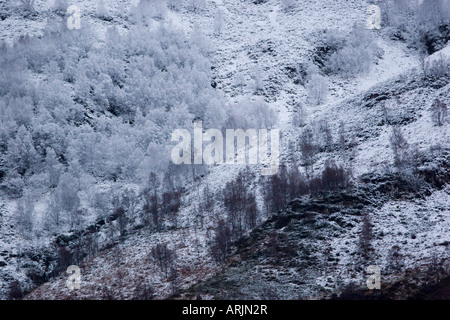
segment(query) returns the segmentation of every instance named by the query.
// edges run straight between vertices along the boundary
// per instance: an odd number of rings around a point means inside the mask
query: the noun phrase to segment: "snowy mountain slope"
[[[203,295],[210,296],[216,299],[293,299],[328,299],[342,292],[351,284],[355,286],[354,290],[367,298],[404,299],[413,295],[426,283],[435,281],[438,273],[431,274],[427,273],[434,260],[447,271],[449,266],[448,245],[448,190],[441,190],[422,200],[394,201],[390,200],[371,212],[373,218],[375,239],[372,250],[367,258],[361,258],[358,245],[361,220],[361,208],[367,204],[360,196],[365,194],[355,191],[351,194],[331,195],[313,202],[306,199],[297,199],[290,204],[285,212],[270,219],[239,243],[237,253],[230,257],[228,264],[212,278],[202,281],[185,293],[188,298]],[[365,286],[368,275],[366,270],[369,265],[375,265],[380,268],[383,291],[369,291]],[[392,285],[402,283],[402,290],[389,291]]]
[[[289,154],[287,141],[296,141],[300,130],[291,125],[295,102],[302,102],[308,115],[307,122],[314,123],[327,120],[336,139],[340,121],[345,121],[349,137],[355,134],[353,167],[355,180],[363,174],[382,169],[382,165],[393,161],[389,145],[390,127],[383,118],[382,103],[371,97],[373,93],[386,96],[386,100],[398,99],[401,109],[395,104],[390,105],[389,120],[402,125],[402,129],[410,143],[418,143],[421,150],[427,152],[430,146],[439,144],[448,148],[448,126],[434,127],[428,113],[430,105],[435,97],[440,97],[448,103],[449,86],[422,88],[419,79],[416,85],[403,81],[403,77],[419,77],[412,69],[420,67],[418,57],[401,42],[394,42],[375,32],[377,43],[384,53],[377,63],[371,66],[370,72],[348,80],[330,76],[330,95],[326,103],[320,106],[309,106],[306,102],[306,89],[289,78],[286,67],[306,63],[310,57],[318,40],[314,34],[318,29],[333,28],[349,31],[355,23],[365,23],[367,5],[366,1],[308,1],[287,12],[282,11],[279,1],[271,1],[258,5],[245,1],[209,1],[206,8],[196,13],[185,11],[168,13],[168,18],[176,26],[190,33],[197,23],[212,43],[214,73],[218,88],[229,103],[241,102],[261,94],[279,114],[279,123],[283,136],[282,163],[292,163],[299,154]],[[151,249],[158,243],[168,242],[169,246],[177,249],[180,287],[185,290],[200,280],[214,275],[219,269],[211,258],[208,245],[216,217],[224,214],[224,208],[219,204],[214,213],[203,211],[204,225],[200,226],[196,221],[201,195],[207,185],[217,196],[229,181],[235,179],[243,168],[238,166],[217,165],[213,167],[206,177],[186,186],[179,215],[179,229],[147,235],[145,230],[134,233],[116,247],[106,249],[97,256],[81,263],[83,278],[86,283],[82,290],[71,292],[65,286],[65,273],[34,291],[26,298],[104,298],[111,297],[128,299],[133,297],[141,275],[154,288],[158,299],[170,295],[170,280],[148,259]],[[411,226],[422,225],[424,217],[415,215],[420,210],[433,210],[438,207],[443,208],[443,215],[428,228],[420,230],[418,238],[423,237],[427,240],[411,248],[402,248],[415,258],[419,251],[425,260],[431,254],[429,249],[435,241],[440,241],[436,229],[448,230],[448,208],[446,202],[448,191],[436,191],[419,206],[408,202],[389,202],[372,215],[387,217],[375,221],[377,230],[394,234],[397,219],[401,219],[400,214],[392,216],[392,207],[401,206],[406,214],[406,218],[416,216],[417,220],[411,220]],[[113,21],[105,21],[94,17],[95,6],[89,1],[80,1],[80,6],[101,34],[111,25],[118,25],[125,33],[129,23],[126,8],[130,8],[130,1],[107,3]],[[9,41],[21,34],[27,33],[36,35],[45,25],[43,17],[39,16],[27,22],[6,20],[9,24],[3,29],[2,38]],[[304,278],[308,288],[301,295],[307,298],[315,297],[325,286],[326,290],[338,287],[336,283],[328,284],[326,276],[315,270],[310,278]],[[319,153],[314,170],[319,171],[327,158],[333,158],[342,163],[346,162],[345,157],[337,151]],[[347,257],[333,267],[333,272],[339,275],[344,283],[348,281],[350,261]],[[213,35],[213,20],[218,8],[224,11],[224,24],[220,36]],[[328,246],[338,248],[347,240],[324,239],[325,244],[318,245],[320,250]],[[381,248],[388,247],[397,240],[393,237],[380,240],[377,246]],[[357,232],[359,219],[355,219],[353,228],[346,239],[350,242]],[[250,185],[261,201],[261,188],[256,181]],[[14,203],[11,202],[3,219],[8,219],[14,213]],[[38,2],[37,11],[44,16],[48,7]],[[292,294],[291,288],[283,293],[285,298],[296,297],[298,289]],[[2,239],[6,239],[12,234],[2,228]],[[380,259],[385,259],[388,249],[380,249]],[[8,273],[14,273],[13,264],[8,264]],[[15,250],[2,244],[4,251],[10,252]],[[262,89],[256,90],[257,82],[262,82]],[[258,168],[250,167],[251,171],[257,173]],[[123,278],[123,283],[116,282],[118,278]],[[13,245],[20,240],[10,240]]]

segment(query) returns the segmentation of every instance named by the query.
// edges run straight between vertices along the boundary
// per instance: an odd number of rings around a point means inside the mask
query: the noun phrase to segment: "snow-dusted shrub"
[[[216,263],[220,263],[224,261],[228,253],[230,253],[232,244],[230,227],[226,221],[221,218],[217,223],[215,227],[215,233],[210,248],[212,256]]]

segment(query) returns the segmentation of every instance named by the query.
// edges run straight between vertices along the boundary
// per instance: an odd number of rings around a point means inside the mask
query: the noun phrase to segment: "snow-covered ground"
[[[314,32],[325,29],[351,30],[355,23],[364,24],[367,18],[366,11],[369,1],[352,0],[344,1],[328,1],[312,0],[303,2],[291,10],[284,12],[279,1],[271,0],[257,6],[247,1],[225,0],[207,1],[207,8],[195,13],[184,10],[180,12],[167,11],[166,21],[189,34],[197,23],[212,43],[214,73],[217,86],[229,103],[234,104],[254,97],[256,78],[260,78],[264,87],[264,97],[277,112],[283,139],[295,141],[300,130],[291,125],[294,101],[302,103],[308,116],[305,122],[313,124],[325,119],[328,123],[336,140],[340,121],[344,121],[350,137],[364,131],[365,136],[356,140],[357,146],[353,165],[355,178],[393,161],[389,141],[391,127],[378,125],[383,115],[381,110],[364,110],[362,99],[370,91],[420,69],[420,59],[403,43],[386,39],[379,31],[373,31],[377,44],[383,53],[377,63],[372,65],[369,72],[348,80],[331,77],[330,93],[325,105],[315,106],[308,105],[304,86],[292,82],[284,67],[307,62],[316,43]],[[38,288],[27,298],[99,298],[108,291],[121,298],[132,298],[134,289],[141,278],[152,284],[158,298],[165,298],[170,291],[168,281],[148,257],[152,248],[158,243],[168,243],[171,248],[176,248],[182,288],[186,288],[195,283],[212,275],[218,268],[211,258],[207,244],[216,213],[206,213],[205,225],[200,229],[193,221],[198,209],[198,199],[206,185],[217,194],[241,172],[243,166],[215,165],[205,178],[187,185],[179,215],[179,229],[155,234],[147,234],[145,230],[138,231],[119,245],[120,250],[109,249],[86,261],[82,265],[83,285],[80,291],[70,291],[65,287],[66,274]],[[430,257],[434,243],[449,241],[450,228],[449,191],[447,187],[419,203],[409,201],[389,202],[373,214],[376,232],[382,232],[388,236],[377,239],[374,244],[383,260],[392,245],[406,241],[402,249],[409,265]],[[404,113],[414,109],[414,120],[401,127],[409,144],[417,144],[421,150],[427,150],[432,145],[448,145],[449,126],[434,127],[429,115],[430,97],[441,97],[449,104],[449,85],[439,89],[421,88],[398,95],[399,102],[392,102],[391,108],[404,108]],[[138,0],[105,1],[112,21],[99,20],[95,15],[96,7],[93,1],[81,0],[76,2],[82,11],[82,23],[87,22],[97,30],[101,37],[111,25],[119,25],[121,32],[127,32],[129,11]],[[45,1],[36,1],[37,16],[25,20],[17,16],[0,22],[0,39],[10,44],[21,35],[39,36],[47,26],[51,5]],[[15,255],[22,249],[20,237],[10,229],[16,201],[3,200],[1,207],[0,251]],[[318,170],[329,157],[342,162],[344,157],[337,152],[320,154],[316,164]],[[220,35],[214,35],[214,17],[219,8],[223,13],[224,22]],[[349,234],[347,239],[337,238],[329,244],[337,251],[344,250],[346,241],[352,241],[354,235]],[[292,161],[286,156],[288,144],[282,144],[281,160]],[[18,265],[9,264],[2,272],[15,273]],[[261,191],[255,182],[253,186],[262,209]],[[430,60],[450,53],[448,47],[432,56]],[[344,269],[352,262],[341,259],[340,266]],[[325,285],[326,279],[318,277],[317,283]],[[258,178],[258,167],[249,167],[255,172]],[[36,203],[38,214],[41,203]],[[412,232],[416,237],[410,240]],[[392,109],[392,114],[400,112]]]

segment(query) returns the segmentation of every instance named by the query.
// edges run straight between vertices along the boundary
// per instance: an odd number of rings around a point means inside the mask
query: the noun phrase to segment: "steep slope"
[[[369,72],[347,79],[331,76],[328,100],[321,106],[309,106],[304,83],[297,81],[299,67],[311,60],[320,41],[317,31],[329,28],[350,31],[354,24],[365,22],[368,3],[364,1],[308,1],[288,11],[283,10],[279,1],[271,0],[258,5],[250,1],[208,1],[207,7],[197,12],[186,10],[168,13],[168,21],[190,33],[198,24],[212,44],[212,58],[217,89],[231,105],[261,96],[277,111],[279,118],[278,127],[282,129],[282,164],[300,164],[300,152],[291,150],[290,142],[298,141],[301,128],[291,124],[299,102],[303,104],[308,124],[326,120],[336,141],[341,120],[346,124],[346,153],[336,148],[319,151],[313,170],[320,172],[326,160],[330,158],[353,168],[355,189],[324,197],[296,200],[282,213],[271,217],[275,212],[264,213],[258,220],[265,223],[239,243],[236,252],[224,266],[216,265],[210,254],[215,222],[222,216],[226,216],[226,210],[216,198],[214,210],[204,211],[199,207],[206,187],[217,197],[228,183],[240,175],[245,166],[213,166],[208,175],[185,186],[177,227],[158,231],[146,229],[130,230],[127,236],[112,245],[100,242],[101,252],[78,261],[82,271],[82,290],[69,291],[66,286],[67,275],[59,270],[53,274],[44,269],[49,260],[60,259],[53,254],[63,247],[75,246],[75,240],[58,245],[58,236],[25,249],[16,247],[20,240],[9,227],[16,204],[8,200],[2,211],[2,240],[2,255],[6,265],[2,267],[5,286],[2,292],[5,297],[13,274],[19,274],[28,291],[43,282],[47,282],[26,296],[27,299],[129,299],[147,297],[150,286],[158,298],[166,298],[182,288],[184,296],[191,298],[199,294],[207,298],[335,298],[350,282],[365,283],[365,268],[368,261],[358,258],[358,239],[363,209],[370,210],[376,236],[372,243],[374,254],[370,262],[382,266],[386,283],[393,283],[403,276],[388,270],[387,256],[394,244],[398,244],[405,263],[413,270],[428,266],[432,255],[438,255],[442,264],[448,259],[447,238],[449,216],[447,176],[439,186],[430,180],[430,192],[404,192],[401,199],[393,199],[388,195],[396,190],[388,189],[374,195],[374,190],[386,183],[385,170],[393,160],[389,139],[393,125],[399,125],[410,144],[417,143],[420,152],[428,153],[433,145],[440,159],[428,162],[445,170],[431,176],[448,174],[448,126],[434,127],[428,110],[433,100],[438,97],[449,104],[449,79],[424,81],[419,71],[420,61],[405,43],[392,41],[381,32],[373,32],[382,54],[377,63],[370,66]],[[106,21],[94,16],[95,6],[90,2],[81,0],[80,5],[96,29],[102,34],[110,25],[118,25],[124,33],[129,25],[127,8],[138,1],[116,1],[108,7],[113,20]],[[177,252],[177,275],[167,275],[152,258],[152,248],[164,242]],[[25,23],[6,20],[12,27],[3,29],[6,37],[14,38],[23,33],[37,34],[45,25],[43,17],[39,15]],[[263,213],[263,188],[258,182],[258,167],[249,167],[255,178],[248,186],[256,195],[260,209]],[[36,274],[52,274],[33,283],[27,270],[31,268],[16,260],[17,256],[33,265],[38,265]],[[214,19],[218,9],[222,9],[224,22],[220,35],[214,35]],[[371,184],[360,177],[372,171],[384,178]],[[101,239],[106,238],[107,228],[102,226],[95,230]],[[106,183],[97,186],[108,191],[111,186]],[[47,7],[38,8],[44,17]],[[34,257],[32,252],[42,252],[42,256]],[[430,219],[422,212],[432,212]],[[206,283],[200,280],[210,278]]]

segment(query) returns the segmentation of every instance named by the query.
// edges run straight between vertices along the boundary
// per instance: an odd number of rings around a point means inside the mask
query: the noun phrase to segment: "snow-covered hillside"
[[[214,89],[199,90],[199,101],[214,104],[205,115],[212,123],[226,125],[225,116],[249,117],[245,107],[264,101],[277,115],[272,128],[281,128],[280,165],[298,170],[300,179],[305,179],[308,191],[291,197],[274,210],[270,177],[261,177],[259,166],[219,164],[178,174],[180,199],[179,208],[167,214],[163,223],[145,223],[143,216],[152,189],[145,178],[138,180],[80,175],[77,193],[84,221],[75,227],[47,230],[47,213],[51,208],[54,187],[32,194],[33,236],[23,234],[17,224],[18,208],[27,207],[27,193],[11,198],[5,191],[0,200],[0,298],[41,299],[112,299],[167,298],[181,293],[183,298],[256,298],[311,299],[337,297],[350,282],[360,288],[365,286],[365,264],[371,263],[383,269],[383,281],[392,285],[401,280],[406,271],[425,270],[433,263],[446,270],[442,273],[448,277],[450,218],[448,175],[449,124],[437,125],[432,110],[437,99],[446,105],[450,103],[450,84],[447,47],[425,58],[409,42],[395,39],[397,28],[386,25],[379,30],[366,30],[367,10],[372,1],[351,0],[325,1],[297,1],[293,7],[285,8],[286,1],[271,0],[263,1],[210,0],[204,1],[168,1],[169,8],[152,14],[140,27],[155,31],[160,38],[176,30],[187,37],[179,36],[189,54],[204,56],[210,67],[202,60],[201,65],[182,70],[202,69],[192,75],[192,82],[211,84]],[[89,26],[93,53],[107,51],[113,26],[123,38],[132,33],[138,23],[134,14],[138,0],[105,1],[101,11],[97,2],[81,0],[76,3],[81,10],[81,24]],[[241,176],[247,195],[253,195],[258,213],[255,226],[244,228],[241,242],[226,245],[224,261],[218,261],[213,253],[219,243],[220,221],[231,221],[225,193]],[[42,37],[64,17],[55,13],[53,4],[36,0],[35,11],[26,13],[21,8],[0,6],[4,11],[0,24],[0,39],[11,45],[22,36]],[[313,182],[322,177],[331,160],[349,176],[344,187],[361,192],[349,205],[344,199],[322,196],[331,190],[313,191]],[[329,62],[338,50],[349,50],[355,58],[348,61],[368,66],[361,72],[341,74]],[[105,121],[118,114],[94,110],[98,100],[93,99],[82,105],[88,124],[99,122],[98,128],[128,125]],[[370,211],[372,257],[367,261],[360,257],[360,236],[365,211]],[[68,290],[65,268],[70,263],[81,267],[81,290]],[[164,151],[158,145],[146,148],[147,161],[163,178],[166,168],[149,161],[171,151],[167,140]],[[406,154],[401,165],[394,165],[393,127],[398,128],[405,143],[398,148]],[[314,135],[313,162],[308,166],[302,144],[309,129]],[[326,84],[323,101],[315,104],[311,91],[315,76]],[[280,241],[286,240],[279,262],[274,262],[269,249],[274,235]],[[170,122],[163,112],[157,111],[147,116],[156,118],[156,139],[162,139],[166,126],[159,126],[158,119]],[[37,85],[46,84],[48,68],[38,72],[25,74]],[[403,269],[391,271],[393,246],[401,253]],[[159,261],[155,248],[162,243],[176,258]],[[128,68],[128,51],[119,47],[124,56],[118,56],[111,68]],[[119,197],[126,210],[128,225],[121,230],[121,215],[117,213]],[[396,192],[396,180],[390,180],[399,171],[409,189]],[[76,82],[66,81],[64,86],[73,98],[80,94]],[[338,208],[331,214],[314,210],[315,203]],[[169,92],[183,90],[174,86],[159,97],[170,102]],[[314,225],[301,220],[312,212]],[[280,228],[283,216],[296,216]],[[185,92],[186,96],[194,94],[187,107],[195,106],[195,93]],[[133,152],[118,145],[117,154]],[[136,80],[135,85],[146,91],[146,84]],[[401,291],[397,298],[406,298],[410,292]],[[137,40],[120,38],[137,47]],[[425,277],[416,286],[426,285],[429,278]],[[422,186],[410,191],[409,183]],[[151,97],[158,90],[152,83]],[[175,119],[186,125],[190,119]],[[131,128],[126,134],[140,134]],[[140,100],[129,102],[132,109]],[[298,197],[285,210],[284,205]],[[195,42],[195,51],[187,43]]]

